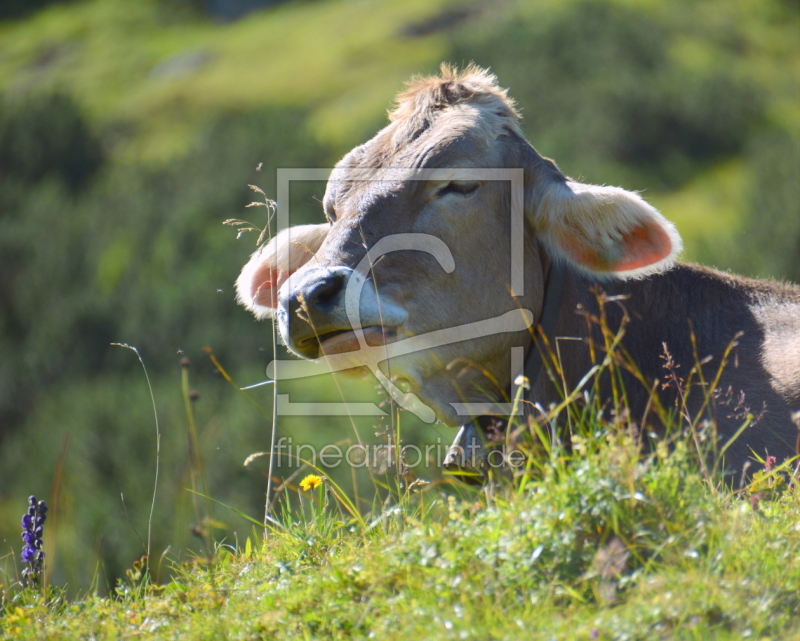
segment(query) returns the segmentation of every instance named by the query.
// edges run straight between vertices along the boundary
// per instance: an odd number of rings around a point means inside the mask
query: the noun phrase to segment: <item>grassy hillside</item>
[[[704,471],[688,433],[682,434],[670,454],[664,440],[644,459],[631,423],[600,423],[589,414],[575,424],[572,453],[544,439],[526,441],[542,455],[517,472],[514,484],[507,479],[485,492],[463,490],[452,495],[419,481],[394,488],[369,514],[353,516],[353,504],[341,487],[324,478],[317,487],[296,490],[301,507],[270,527],[264,539],[258,527],[247,540],[228,540],[173,568],[174,580],[153,586],[141,562],[136,562],[116,588],[114,600],[93,596],[67,603],[56,588],[44,595],[34,588],[6,595],[0,629],[5,638],[109,639],[141,635],[156,639],[313,638],[450,639],[790,639],[800,634],[800,573],[795,562],[800,546],[796,523],[800,514],[795,481],[787,488],[781,469],[762,474],[738,499]],[[163,558],[151,566],[154,576],[171,564]]]
[[[114,153],[127,160],[161,164],[187,152],[199,128],[220,113],[250,110],[268,104],[291,105],[315,111],[311,126],[321,138],[348,145],[378,123],[389,99],[408,76],[447,56],[442,38],[403,39],[397,36],[401,27],[437,14],[444,1],[375,2],[365,1],[294,2],[253,14],[246,19],[225,26],[176,8],[174,3],[147,0],[131,3],[90,0],[53,6],[23,22],[6,22],[0,29],[0,89],[11,95],[63,88],[76,97],[94,121],[123,129]]]
[[[787,267],[730,256],[746,241],[752,201],[764,198],[758,167],[766,163],[787,165],[787,175],[796,175],[800,142],[798,16],[793,3],[708,0],[698,3],[629,2],[487,3],[338,1],[290,3],[255,13],[233,24],[218,25],[174,3],[155,0],[131,3],[90,0],[53,6],[24,21],[0,23],[0,90],[12,98],[32,92],[64,90],[74,96],[95,122],[109,129],[107,143],[115,159],[159,165],[186,154],[205,125],[222,113],[257,109],[267,104],[292,105],[309,111],[306,125],[318,140],[341,152],[376,129],[392,96],[410,74],[434,70],[441,60],[475,61],[492,67],[522,105],[529,136],[544,153],[563,163],[568,172],[592,181],[617,183],[643,190],[677,225],[687,239],[687,258],[779,277]],[[669,167],[631,175],[636,164],[652,165],[653,154]],[[795,238],[798,230],[778,213],[773,225]],[[730,194],[729,183],[736,183],[736,197],[708,198],[703,192]],[[610,159],[618,143],[638,150]],[[771,137],[785,137],[778,158],[762,147],[781,148]],[[795,200],[792,188],[776,207]],[[731,155],[745,160],[737,165],[723,164]],[[721,161],[730,179],[721,183]],[[644,110],[645,129],[636,126]],[[693,156],[707,156],[699,166]],[[580,24],[595,25],[582,33]]]
[[[0,572],[6,596],[19,578],[18,512],[30,493],[56,500],[50,533],[52,582],[75,593],[112,591],[141,551],[150,513],[156,462],[156,434],[150,397],[137,355],[111,342],[137,345],[151,377],[161,430],[161,476],[154,509],[152,554],[182,562],[198,545],[189,528],[199,527],[190,488],[196,451],[189,452],[183,374],[199,396],[192,406],[209,496],[259,520],[268,478],[264,457],[244,468],[248,455],[268,448],[273,396],[267,387],[250,393],[258,410],[224,379],[203,349],[209,345],[239,385],[261,381],[273,351],[268,325],[256,323],[233,302],[232,283],[255,245],[255,234],[237,241],[225,218],[249,218],[259,227],[266,223],[262,211],[244,208],[255,196],[246,185],[257,184],[274,198],[276,168],[328,166],[385,124],[385,109],[410,74],[434,72],[442,60],[489,65],[520,103],[526,132],[538,149],[575,177],[638,189],[678,225],[687,245],[685,257],[760,275],[800,279],[800,50],[798,5],[788,0],[712,0],[676,2],[609,0],[453,2],[449,0],[300,0],[283,3],[231,23],[215,23],[192,3],[174,0],[56,2],[16,20],[0,21],[0,439]],[[276,429],[298,443],[381,442],[391,418],[282,417]],[[377,401],[373,383],[351,384],[321,379],[280,389],[295,401]],[[372,470],[338,470],[330,478],[346,487],[360,510],[374,515]],[[251,536],[251,523],[236,513],[214,505],[215,540],[234,544]],[[323,184],[292,192],[293,222],[318,221]],[[453,431],[401,417],[405,443],[449,442]],[[400,544],[403,527],[369,543],[362,531],[349,543],[352,554]],[[284,465],[275,475],[296,485],[296,465]],[[585,585],[571,575],[566,584],[583,596],[566,607],[588,598]],[[419,474],[439,487],[442,475],[434,467]],[[722,498],[721,523],[739,513]],[[522,504],[509,497],[507,519],[525,509]],[[6,625],[17,614],[5,600]],[[368,581],[391,593],[378,576]],[[525,616],[542,614],[533,603]]]

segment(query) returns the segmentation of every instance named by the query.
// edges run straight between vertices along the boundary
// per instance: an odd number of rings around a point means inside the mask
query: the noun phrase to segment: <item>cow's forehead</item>
[[[363,146],[359,159],[360,166],[432,168],[454,166],[466,161],[474,162],[477,154],[484,155],[493,148],[496,140],[506,132],[501,119],[491,112],[479,106],[469,105],[456,105],[440,111],[433,119],[426,115],[392,123]]]
[[[395,122],[385,128],[369,141],[353,150],[338,163],[331,176],[326,195],[326,204],[332,206],[353,198],[361,201],[384,195],[395,194],[410,186],[406,181],[415,178],[414,169],[463,168],[492,168],[502,166],[504,146],[512,143],[514,136],[507,137],[508,131],[493,122],[491,116],[467,105],[444,112],[432,122],[419,123],[412,121]]]

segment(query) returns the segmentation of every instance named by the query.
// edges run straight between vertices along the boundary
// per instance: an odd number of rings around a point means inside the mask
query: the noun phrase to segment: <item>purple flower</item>
[[[28,498],[29,507],[22,519],[22,537],[24,544],[21,555],[22,561],[30,566],[23,571],[23,576],[27,579],[29,587],[33,587],[38,584],[39,577],[43,569],[44,557],[42,538],[45,515],[48,509],[44,501],[37,501],[33,495]]]

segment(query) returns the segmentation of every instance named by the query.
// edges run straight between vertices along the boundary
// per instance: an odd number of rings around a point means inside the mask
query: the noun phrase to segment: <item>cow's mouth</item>
[[[360,348],[358,337],[353,329],[343,329],[322,333],[309,340],[317,343],[319,356],[344,353],[354,351]],[[398,336],[398,328],[394,327],[371,326],[362,328],[364,340],[368,346],[381,346],[396,341]]]

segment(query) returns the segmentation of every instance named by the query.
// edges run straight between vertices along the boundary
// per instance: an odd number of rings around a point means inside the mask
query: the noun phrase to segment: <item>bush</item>
[[[73,2],[76,0],[4,0],[0,5],[0,20],[11,19],[19,19],[36,12],[50,5],[60,3]]]
[[[46,95],[35,95],[21,101],[0,100],[0,186],[4,191],[20,184],[27,190],[45,178],[57,180],[73,194],[89,181],[102,163],[102,153],[99,141],[73,100],[68,96],[61,94]]]
[[[741,249],[733,253],[737,268],[750,273],[772,278],[787,278],[800,283],[800,186],[800,146],[796,140],[782,132],[773,131],[753,139],[747,150],[748,168],[753,178],[753,187],[748,205],[748,215],[741,239]]]

